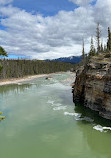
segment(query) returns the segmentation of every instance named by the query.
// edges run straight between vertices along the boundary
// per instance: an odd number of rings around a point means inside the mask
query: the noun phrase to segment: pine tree
[[[3,47],[0,46],[0,55],[1,57],[6,56],[7,58],[8,55],[6,51],[5,51]],[[0,64],[0,71],[1,71],[3,67],[1,63]]]
[[[96,36],[97,48],[97,54],[99,54],[100,50],[100,39],[101,35],[100,24],[98,22],[96,30]]]
[[[83,46],[82,51],[82,62],[85,63],[85,53],[84,42],[84,38],[83,40],[83,44],[82,48]]]
[[[95,51],[94,45],[93,38],[91,38],[91,44],[90,49],[89,56],[94,56],[96,52]]]
[[[7,58],[8,55],[6,51],[5,51],[3,47],[0,46],[0,56],[6,56]]]
[[[101,41],[101,43],[100,50],[102,54],[104,52],[103,45]]]
[[[108,28],[108,36],[107,47],[107,51],[110,52],[111,52],[111,34],[109,26]]]

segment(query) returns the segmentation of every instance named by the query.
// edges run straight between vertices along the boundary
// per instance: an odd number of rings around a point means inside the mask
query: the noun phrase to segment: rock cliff
[[[93,110],[98,111],[99,115],[107,119],[110,119],[111,121],[111,59],[109,58],[105,58],[105,56],[101,55],[100,55],[96,57],[92,57],[86,65],[82,67],[80,67],[76,74],[76,78],[74,86],[73,93],[74,102],[80,102],[84,103],[84,106],[88,107]]]

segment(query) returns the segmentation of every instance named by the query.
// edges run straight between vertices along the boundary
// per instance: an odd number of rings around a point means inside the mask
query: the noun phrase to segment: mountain
[[[50,60],[48,59],[45,61],[60,61],[70,63],[74,63],[72,64],[77,63],[79,63],[81,60],[81,56],[72,56],[68,57],[63,57],[55,59]]]

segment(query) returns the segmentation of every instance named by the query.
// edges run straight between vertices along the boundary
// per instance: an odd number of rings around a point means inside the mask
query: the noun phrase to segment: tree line
[[[0,79],[16,78],[23,77],[29,75],[46,74],[58,72],[64,71],[68,71],[75,67],[75,64],[66,63],[57,61],[50,61],[34,60],[22,60],[18,59],[16,60],[2,59],[4,60],[0,60],[0,62],[2,66],[2,68],[0,74]]]
[[[106,54],[106,56],[110,57],[111,53],[111,32],[109,26],[108,29],[108,34],[107,43],[103,45],[102,41],[101,40],[101,32],[100,25],[98,22],[96,30],[96,47],[95,49],[93,37],[91,37],[90,51],[89,52],[87,55],[87,58],[91,58],[91,56],[95,56],[101,54]],[[83,43],[82,58],[83,62],[84,61],[86,57],[84,47],[84,41],[83,39]]]
[[[2,79],[17,78],[22,77],[30,75],[45,74],[53,73],[58,72],[63,72],[71,70],[74,70],[76,66],[75,64],[68,63],[57,61],[50,61],[38,60],[34,60],[18,59],[17,60],[11,59],[7,59],[3,58],[5,59],[0,59],[0,79]],[[7,57],[8,55],[6,51],[0,45],[0,56],[3,57]]]

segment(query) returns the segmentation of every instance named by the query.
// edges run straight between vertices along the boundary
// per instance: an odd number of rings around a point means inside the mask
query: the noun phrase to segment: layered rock
[[[102,59],[99,55],[99,57],[93,57],[84,67],[80,67],[76,74],[76,78],[74,86],[73,93],[74,102],[82,102],[86,106],[93,110],[98,111],[101,116],[108,119],[111,119],[111,64],[110,59],[108,59],[102,56]]]

